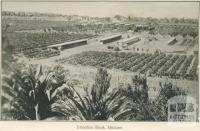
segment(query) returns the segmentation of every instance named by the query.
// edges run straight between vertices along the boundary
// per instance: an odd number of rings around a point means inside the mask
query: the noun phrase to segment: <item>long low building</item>
[[[83,45],[86,45],[87,43],[87,39],[79,39],[81,40],[76,40],[63,43],[52,45],[48,46],[48,48],[57,49],[58,50],[62,50],[75,47]]]
[[[139,37],[132,37],[127,39],[126,39],[122,41],[122,45],[124,46],[128,46],[133,44],[141,40]]]
[[[171,38],[168,42],[167,41],[168,45],[173,45],[177,42],[176,38]]]
[[[99,41],[103,44],[104,44],[116,41],[121,39],[122,37],[122,35],[120,33],[119,35],[115,35],[107,37],[104,38]]]

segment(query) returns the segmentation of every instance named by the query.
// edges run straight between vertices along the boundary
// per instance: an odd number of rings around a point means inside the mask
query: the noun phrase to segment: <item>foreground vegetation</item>
[[[3,92],[2,97],[2,119],[7,120],[79,120],[100,120],[117,121],[121,120],[140,121],[167,121],[167,100],[172,97],[178,95],[184,95],[187,93],[169,83],[163,83],[158,97],[153,101],[148,98],[148,86],[145,78],[135,76],[129,85],[121,87],[117,87],[113,89],[110,88],[110,81],[111,77],[105,69],[99,68],[95,78],[95,81],[92,87],[83,87],[87,95],[80,94],[79,91],[74,88],[75,85],[66,78],[67,71],[65,71],[62,67],[58,66],[52,68],[33,65],[27,66],[21,65],[16,68],[13,68],[11,72],[7,75],[3,75],[3,83],[2,88]]]

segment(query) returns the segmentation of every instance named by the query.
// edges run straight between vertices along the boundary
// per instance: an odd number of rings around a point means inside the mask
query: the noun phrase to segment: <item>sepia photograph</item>
[[[134,2],[129,1],[123,2],[82,1],[70,2],[7,2],[3,1],[1,4],[1,63],[0,120],[5,121],[40,121],[95,122],[99,121],[108,122],[198,122],[199,116],[199,8],[199,2]],[[105,127],[109,129],[118,127]],[[86,127],[78,126],[81,129]]]

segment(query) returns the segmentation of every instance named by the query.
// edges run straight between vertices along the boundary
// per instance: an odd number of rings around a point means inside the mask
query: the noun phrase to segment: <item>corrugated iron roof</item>
[[[67,45],[79,42],[87,41],[89,39],[79,39],[81,40],[76,40],[63,43],[53,45],[47,46],[50,47],[56,47],[60,46]]]

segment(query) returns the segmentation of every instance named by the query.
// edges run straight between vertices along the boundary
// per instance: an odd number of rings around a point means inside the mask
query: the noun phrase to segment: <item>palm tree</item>
[[[149,107],[151,104],[148,97],[148,88],[146,80],[146,78],[141,78],[141,77],[136,75],[132,80],[132,83],[127,85],[127,87],[120,88],[122,89],[121,94],[124,96],[126,96],[125,103],[126,101],[126,105],[125,108],[130,110],[129,113],[123,114],[117,119],[125,120],[138,121],[138,120],[143,121],[148,120],[155,120],[155,119],[151,111],[149,111]]]
[[[63,83],[65,83],[64,77],[65,75],[61,68],[56,67],[52,68],[45,67],[39,66],[36,67],[32,65],[29,65],[31,66],[20,68],[13,68],[10,74],[8,75],[3,75],[3,79],[2,88],[3,92],[2,99],[2,113],[5,118],[2,119],[7,119],[30,120],[41,120],[51,116],[58,115],[59,117],[59,113],[52,112],[51,109],[51,104],[53,104],[58,98],[56,94]]]
[[[158,95],[152,103],[150,108],[151,108],[155,118],[159,121],[167,121],[168,114],[166,113],[168,112],[167,101],[171,98],[175,96],[183,95],[187,95],[187,92],[185,90],[173,85],[172,83],[163,83],[165,84],[160,83],[160,90]]]
[[[14,59],[13,55],[13,51],[14,47],[13,46],[10,42],[8,36],[8,30],[11,25],[12,27],[12,23],[7,23],[9,24],[6,24],[2,31],[3,35],[2,33],[2,61],[1,65],[2,63],[2,67],[4,70],[2,71],[7,70],[8,65],[12,62],[16,60]]]
[[[137,76],[134,78],[133,79],[133,83],[124,88],[123,87],[121,93],[125,96],[127,96],[125,109],[130,109],[129,113],[123,114],[119,117],[121,120],[142,121],[166,121],[167,119],[167,100],[171,98],[178,95],[186,95],[186,92],[175,86],[174,86],[170,83],[165,83],[163,86],[160,82],[160,88],[161,86],[158,96],[153,100],[149,100],[148,93],[148,88],[146,82],[146,78],[142,78]]]
[[[109,91],[110,85],[110,80],[111,78],[107,71],[101,68],[99,68],[95,80],[95,82],[90,91],[86,88],[85,87],[86,96],[84,96],[80,95],[71,85],[71,90],[73,90],[75,94],[73,95],[75,96],[69,96],[64,99],[60,101],[60,104],[64,106],[63,110],[62,111],[58,110],[58,112],[62,112],[68,116],[71,115],[70,119],[73,120],[114,120],[123,113],[130,111],[123,108],[124,102],[125,97],[121,96],[120,95],[120,90],[116,88],[111,91]]]

